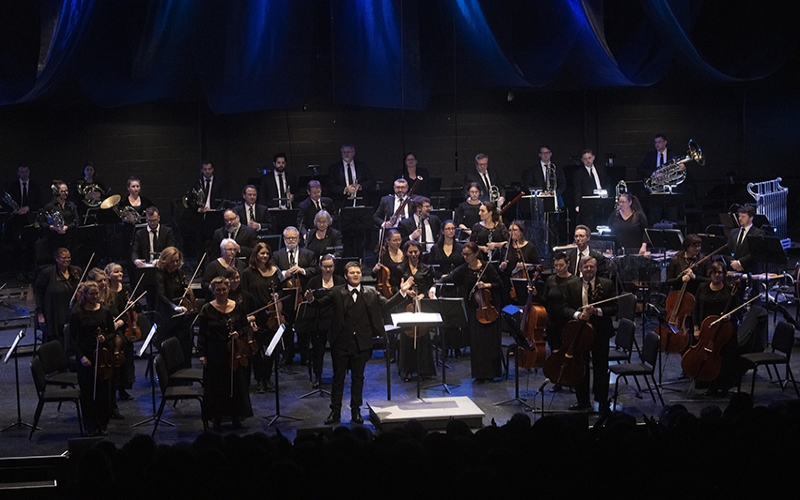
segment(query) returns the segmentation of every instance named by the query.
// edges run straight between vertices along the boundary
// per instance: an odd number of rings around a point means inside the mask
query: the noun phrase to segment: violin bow
[[[682,272],[682,274],[685,274],[699,265],[706,261],[713,256],[720,252],[729,245],[726,243],[721,246],[713,251],[709,254],[698,261],[689,266],[687,269]]]
[[[590,307],[594,307],[601,304],[609,302],[614,301],[620,298],[632,295],[631,291],[627,293],[599,301],[582,307],[581,309],[589,308]]]
[[[130,295],[130,297],[131,297],[135,296],[136,292],[138,289],[138,287],[142,281],[143,277],[144,277],[144,273],[143,272],[140,276],[139,280],[138,280],[136,285]],[[131,302],[129,297],[128,303],[130,303]]]
[[[116,317],[115,317],[113,321],[115,322],[117,321],[132,307],[142,298],[146,295],[146,291],[140,295],[133,300],[129,300],[128,303],[121,313]]]
[[[722,315],[716,320],[711,323],[710,326],[714,326],[715,325],[723,320],[728,319],[731,315],[745,307],[756,300],[761,299],[764,293],[761,293],[746,302],[737,307],[731,311]]]
[[[78,285],[83,281],[90,267],[96,253],[93,252],[85,268],[79,281]],[[76,286],[72,296],[69,302],[69,307],[72,307],[78,290],[78,286]]]
[[[191,288],[191,284],[192,284],[205,258],[206,258],[207,252],[205,252],[198,263],[196,268],[190,280],[189,281],[181,298],[181,301],[185,298]]]

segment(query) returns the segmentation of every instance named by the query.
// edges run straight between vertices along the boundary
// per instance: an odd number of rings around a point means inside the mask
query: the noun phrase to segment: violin
[[[197,265],[197,266],[191,278],[187,281],[185,275],[181,274],[181,283],[184,288],[184,293],[179,302],[179,306],[185,308],[186,310],[185,314],[189,314],[197,312],[196,299],[192,289],[191,284],[194,280],[207,254],[208,253],[204,253]]]
[[[245,342],[238,334],[236,338],[232,337],[235,331],[232,318],[228,318],[227,325],[229,335],[229,339],[226,347],[231,355],[230,366],[232,371],[247,367],[249,364],[248,356],[246,350]]]
[[[96,348],[92,355],[94,366],[94,382],[93,399],[96,399],[97,395],[97,386],[98,380],[108,380],[112,378],[114,369],[112,355],[110,351],[105,346],[101,347],[99,338],[101,335],[106,336],[106,334],[101,327],[98,327],[96,333]]]
[[[497,309],[493,306],[491,290],[487,288],[477,289],[477,283],[480,282],[488,264],[483,264],[483,268],[478,276],[476,283],[470,293],[470,298],[474,298],[477,305],[476,318],[480,324],[490,324],[498,319],[498,314]]]
[[[544,306],[532,302],[534,286],[539,277],[542,270],[541,266],[537,266],[536,272],[528,281],[530,287],[524,309],[520,326],[525,337],[534,347],[533,351],[523,350],[520,351],[519,366],[529,370],[535,368],[541,368],[544,364],[546,357],[546,343],[544,339],[544,334],[548,321],[547,312]]]
[[[277,331],[280,326],[284,324],[286,320],[282,313],[282,303],[278,296],[277,292],[275,290],[275,284],[271,285],[272,292],[271,294],[272,302],[274,306],[274,310],[270,311],[269,306],[267,309],[268,317],[267,322],[267,326],[270,331]]]

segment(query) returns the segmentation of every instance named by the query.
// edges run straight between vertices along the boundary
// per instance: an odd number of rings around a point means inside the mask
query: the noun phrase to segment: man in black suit
[[[258,191],[254,185],[246,185],[242,192],[243,202],[235,206],[234,210],[239,217],[243,224],[257,231],[271,228],[271,217],[267,206],[257,203]]]
[[[637,168],[637,173],[642,180],[645,180],[652,176],[653,172],[669,162],[667,154],[667,137],[663,134],[660,133],[654,136],[654,142],[655,150],[648,152],[640,164]]]
[[[239,216],[232,209],[226,209],[223,214],[224,226],[214,231],[211,245],[208,250],[208,260],[216,259],[220,257],[220,245],[223,239],[228,238],[234,239],[240,246],[240,251],[236,258],[243,257],[248,260],[251,253],[257,242],[257,235],[255,230],[247,226],[241,224]]]
[[[582,262],[586,260],[590,257],[597,261],[597,275],[604,278],[609,278],[608,261],[601,252],[589,248],[589,242],[591,238],[591,232],[588,226],[582,225],[577,225],[574,230],[574,241],[578,248],[567,251],[567,256],[569,263],[570,272],[574,275],[580,277],[582,268]]]
[[[364,381],[364,369],[371,356],[373,348],[373,337],[385,337],[385,330],[381,312],[383,308],[391,309],[402,302],[413,285],[413,278],[401,281],[400,291],[388,300],[382,296],[372,287],[361,285],[362,274],[360,265],[356,262],[349,262],[345,268],[347,284],[335,286],[329,291],[319,291],[317,296],[310,290],[306,291],[305,296],[311,307],[325,307],[332,304],[334,311],[329,332],[329,339],[333,369],[333,381],[331,393],[331,411],[325,421],[326,426],[340,422],[343,391],[347,369],[351,370],[351,423],[363,424],[360,407],[363,403],[362,396]]]
[[[548,146],[541,146],[539,149],[539,162],[523,171],[522,182],[523,188],[536,189],[548,193],[555,194],[557,197],[558,206],[564,207],[563,194],[566,188],[566,178],[563,169],[557,168],[555,164],[551,162],[552,152]],[[548,176],[548,171],[553,172]]]
[[[755,208],[750,205],[746,205],[739,208],[737,212],[737,216],[740,227],[731,231],[728,238],[728,250],[732,253],[734,260],[730,262],[730,267],[736,271],[741,272],[753,272],[757,266],[757,256],[752,256],[747,239],[750,236],[760,236],[762,233],[761,229],[754,226],[753,221],[755,214]]]
[[[595,227],[597,219],[596,214],[590,213],[581,214],[580,209],[581,201],[583,196],[590,196],[594,195],[594,190],[607,189],[607,179],[604,172],[597,168],[594,164],[595,156],[591,149],[586,149],[582,152],[581,161],[584,167],[579,167],[574,174],[573,181],[574,202],[575,210],[578,214],[578,221],[590,227]]]
[[[284,291],[290,288],[296,288],[299,295],[305,289],[309,279],[319,272],[315,253],[299,246],[299,230],[292,225],[283,230],[284,247],[274,253],[275,264],[283,273],[285,280],[283,284]],[[294,332],[293,327],[296,314],[296,300],[287,299],[283,303],[283,309],[287,327],[284,336],[285,343],[284,360],[287,365],[291,365],[295,354],[294,345]],[[298,332],[298,344],[300,353],[301,363],[305,364],[308,359],[310,337],[309,339],[307,331]]]
[[[468,186],[475,181],[481,190],[481,195],[480,200],[484,202],[495,201],[491,199],[491,186],[496,186],[499,197],[496,203],[498,210],[505,201],[505,188],[499,172],[496,168],[489,171],[488,167],[489,163],[489,159],[487,155],[481,153],[475,156],[475,168],[466,173],[464,177],[464,191],[463,196],[466,200],[468,196]]]
[[[330,198],[322,196],[322,188],[319,180],[312,180],[308,182],[307,191],[309,197],[298,205],[297,225],[304,240],[310,228],[312,231],[315,227],[314,222],[314,218],[320,210],[325,210],[333,216],[335,209],[333,201]]]
[[[595,339],[590,348],[594,399],[598,404],[600,413],[609,413],[608,398],[609,379],[608,374],[608,361],[609,339],[615,335],[611,317],[617,313],[617,301],[609,301],[597,307],[585,307],[589,305],[615,296],[613,284],[609,279],[597,277],[597,261],[591,257],[582,261],[582,278],[568,282],[565,286],[563,317],[587,321],[594,327]],[[569,409],[583,411],[591,409],[589,394],[589,356],[585,357],[584,379],[576,388],[577,403],[570,406]]]
[[[441,223],[437,216],[430,214],[431,210],[431,202],[427,197],[414,197],[415,215],[404,220],[397,226],[404,240],[412,240],[417,241],[425,245],[426,253],[437,242],[441,228]]]
[[[332,195],[336,197],[335,199],[343,202],[346,198],[356,196],[359,190],[363,190],[363,195],[366,197],[373,193],[375,185],[375,180],[366,164],[362,162],[356,162],[354,158],[355,154],[355,149],[353,145],[349,144],[344,144],[341,148],[341,161],[333,164],[329,166],[328,181]],[[364,200],[367,205],[369,200]]]
[[[285,153],[276,153],[273,158],[273,169],[267,171],[261,180],[260,193],[260,203],[271,208],[291,208],[294,197],[293,193],[297,185],[297,178],[293,173],[286,171],[287,162]]]
[[[137,231],[134,238],[134,242],[132,249],[131,260],[135,266],[141,268],[146,266],[146,264],[157,260],[160,253],[164,248],[171,246],[175,246],[175,241],[173,230],[169,227],[160,224],[160,216],[158,208],[154,206],[151,206],[146,209],[146,215],[147,227]]]
[[[404,208],[403,213],[399,219],[394,221],[390,220],[402,204],[406,197],[408,189],[408,182],[403,178],[398,178],[393,185],[394,194],[383,196],[380,201],[378,208],[373,216],[373,220],[377,228],[383,226],[387,228],[396,227],[402,219],[408,218],[412,212],[411,204],[407,203]]]
[[[187,191],[194,189],[202,190],[202,196],[198,201],[197,205],[184,213],[181,224],[183,239],[184,254],[188,257],[195,257],[200,258],[199,250],[208,247],[211,243],[214,231],[218,226],[218,214],[216,210],[222,206],[225,196],[223,181],[220,176],[215,175],[213,165],[210,160],[203,160],[201,168],[201,177],[193,183]]]
[[[37,238],[36,230],[32,225],[35,221],[35,211],[42,207],[41,193],[38,184],[30,178],[30,168],[26,165],[20,165],[17,170],[18,179],[9,183],[4,187],[5,191],[19,208],[15,208],[6,202],[2,202],[12,214],[5,222],[5,234],[7,243],[13,250],[12,259],[17,267],[17,278],[21,280],[26,278],[25,274],[33,271],[35,258],[34,246]]]

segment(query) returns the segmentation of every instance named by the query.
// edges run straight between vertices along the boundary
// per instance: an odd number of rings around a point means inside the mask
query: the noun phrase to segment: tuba
[[[652,176],[644,181],[645,187],[651,192],[655,192],[662,193],[666,192],[671,193],[673,188],[683,182],[686,177],[686,168],[685,164],[690,161],[694,161],[702,166],[706,163],[702,151],[695,141],[690,140],[688,144],[688,152],[684,157],[675,159],[653,172]]]
[[[196,187],[191,189],[183,196],[182,201],[183,206],[188,209],[190,208],[196,210],[201,207],[205,205],[205,201],[206,197],[204,190],[200,187]]]

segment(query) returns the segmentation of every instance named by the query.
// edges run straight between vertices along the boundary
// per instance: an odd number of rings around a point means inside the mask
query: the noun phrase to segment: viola
[[[533,277],[528,279],[530,287],[520,326],[528,342],[532,344],[534,349],[532,351],[524,350],[520,351],[519,366],[529,370],[535,368],[542,368],[546,359],[546,343],[544,339],[544,333],[548,322],[547,311],[543,306],[532,302],[533,294],[533,286],[538,279],[542,270],[540,265]]]
[[[596,336],[595,328],[587,321],[573,319],[566,324],[562,331],[562,348],[554,352],[544,361],[543,372],[554,384],[569,387],[575,387],[583,381],[585,375],[586,365],[584,358],[586,352],[591,348]]]

